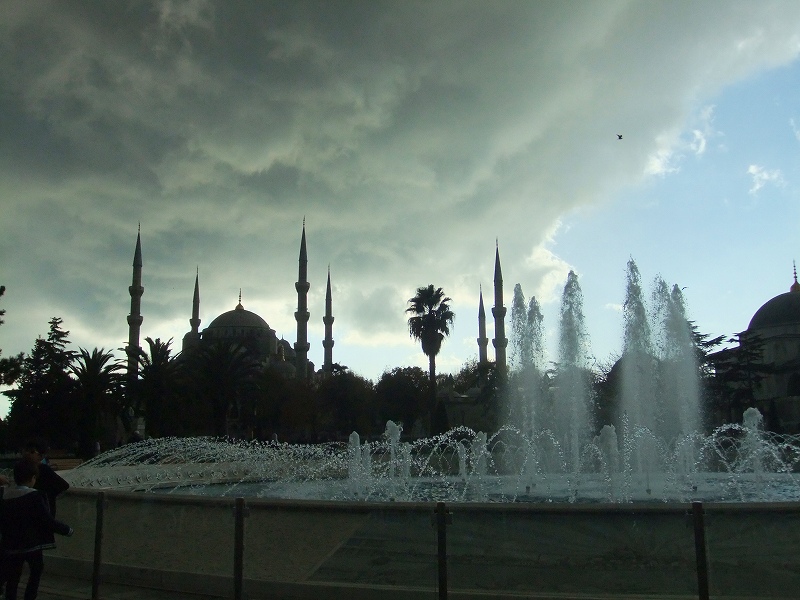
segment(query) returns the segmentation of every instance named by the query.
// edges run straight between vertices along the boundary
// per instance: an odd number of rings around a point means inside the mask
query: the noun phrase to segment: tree
[[[428,375],[418,367],[397,367],[389,371],[385,371],[381,376],[375,387],[377,400],[381,410],[381,421],[391,420],[403,424],[406,433],[410,433],[414,424],[424,413],[429,397],[429,382]]]
[[[285,437],[290,437],[295,433],[289,430],[291,424],[287,422],[286,429],[282,430],[284,409],[291,418],[297,413],[304,412],[300,410],[294,412],[286,405],[293,405],[291,409],[298,409],[307,404],[303,402],[308,394],[300,398],[298,387],[305,388],[305,380],[299,381],[294,377],[286,377],[276,366],[270,365],[258,373],[255,379],[255,400],[252,413],[249,417],[254,434],[257,439],[271,439],[273,435],[281,434]],[[313,420],[314,410],[311,415],[307,420]]]
[[[22,364],[24,360],[24,353],[21,353],[16,356],[8,358],[1,358],[2,350],[0,350],[0,385],[12,385],[21,374]],[[0,419],[0,449],[8,449],[8,425],[7,420]],[[5,309],[0,309],[0,326],[4,323],[2,318],[5,314]],[[0,298],[5,292],[5,286],[0,285]]]
[[[468,395],[475,394],[475,400],[480,409],[480,416],[473,416],[472,422],[464,423],[474,430],[491,431],[496,430],[501,420],[501,404],[500,400],[508,386],[508,379],[501,374],[495,362],[481,363],[474,359],[470,359],[463,364],[461,368],[452,378],[452,387],[455,392]]]
[[[38,338],[30,355],[25,357],[16,389],[4,392],[12,401],[9,417],[10,441],[15,444],[21,444],[29,437],[46,437],[53,447],[70,448],[77,440],[77,413],[74,402],[74,381],[70,376],[70,365],[76,353],[66,350],[69,332],[61,329],[62,319],[54,317],[49,322],[50,328],[46,339]]]
[[[299,380],[294,377],[284,377],[287,395],[280,398],[280,410],[279,419],[281,435],[281,439],[290,441],[305,442],[318,439],[322,430],[332,427],[333,418],[330,411],[321,410],[319,403],[319,396],[316,390],[312,389],[307,380]]]
[[[318,405],[323,414],[329,414],[332,418],[331,428],[338,434],[345,436],[354,431],[366,436],[374,433],[378,423],[374,387],[371,381],[348,371],[341,371],[322,380],[317,390],[319,400]]]
[[[24,353],[19,353],[18,355],[6,358],[0,357],[0,385],[12,385],[22,373],[22,366],[24,359]],[[5,322],[2,318],[5,314],[5,309],[0,309],[0,326]],[[5,286],[0,285],[0,298],[5,294]],[[2,355],[2,350],[0,350],[0,355]]]
[[[137,359],[139,379],[133,392],[134,404],[131,408],[135,416],[145,416],[148,434],[157,437],[177,433],[175,426],[181,417],[180,409],[176,404],[176,386],[179,373],[179,364],[171,354],[172,338],[164,342],[157,338],[145,337],[149,351],[139,350]]]
[[[714,374],[711,389],[711,398],[712,410],[718,414],[718,420],[725,422],[741,422],[743,413],[747,408],[755,406],[755,395],[764,378],[770,374],[770,366],[763,362],[764,342],[760,336],[755,335],[744,337],[738,334],[726,341],[730,343],[738,342],[738,346],[724,349],[707,355],[707,361]],[[775,429],[778,423],[769,423],[771,428]]]
[[[210,433],[217,436],[229,435],[229,419],[238,420],[240,411],[248,404],[248,393],[254,385],[254,377],[259,369],[259,365],[252,355],[243,345],[220,340],[197,348],[191,354],[187,363],[187,377],[195,398],[193,406],[194,414],[190,415],[199,430],[194,433]]]
[[[77,424],[80,450],[84,456],[91,456],[95,442],[100,442],[102,448],[113,448],[119,444],[118,419],[121,415],[123,407],[123,363],[115,359],[112,353],[96,347],[91,353],[81,347],[75,361],[70,366],[70,371],[75,378],[75,395],[79,415]]]
[[[693,343],[695,350],[697,363],[700,370],[701,379],[707,378],[713,376],[714,372],[712,357],[713,357],[715,349],[722,345],[726,340],[724,335],[713,337],[709,334],[701,333],[698,327],[693,321],[689,321]],[[726,341],[733,341],[732,339]]]
[[[429,406],[431,418],[431,434],[441,433],[435,430],[434,423],[437,405],[435,359],[439,352],[444,338],[449,335],[455,316],[449,306],[450,298],[446,297],[442,289],[431,284],[426,287],[421,287],[416,290],[416,295],[407,301],[411,304],[405,311],[413,316],[408,319],[409,332],[412,338],[421,342],[422,350],[429,359],[430,402]]]
[[[621,432],[622,424],[619,419],[621,415],[620,406],[622,390],[622,372],[621,355],[613,353],[606,360],[595,363],[593,370],[592,387],[594,400],[594,416],[593,421],[596,425],[598,430],[605,425],[613,425]]]

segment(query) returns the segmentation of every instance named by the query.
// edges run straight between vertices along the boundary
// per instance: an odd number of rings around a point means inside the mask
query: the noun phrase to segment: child
[[[69,484],[54,471],[48,463],[47,458],[48,446],[42,439],[35,439],[27,442],[23,448],[21,454],[23,459],[27,459],[39,464],[39,469],[36,482],[35,489],[44,494],[47,499],[51,515],[56,517],[56,497],[65,491],[69,488]]]
[[[28,563],[30,572],[24,596],[25,600],[35,600],[44,566],[42,550],[55,547],[54,533],[68,536],[73,534],[73,529],[61,522],[57,521],[51,516],[46,498],[34,488],[38,474],[38,464],[24,458],[14,466],[14,479],[17,487],[2,487],[2,504],[0,508],[0,532],[2,536],[0,543],[3,553],[3,579],[6,583],[6,600],[16,600],[19,581],[24,563]]]

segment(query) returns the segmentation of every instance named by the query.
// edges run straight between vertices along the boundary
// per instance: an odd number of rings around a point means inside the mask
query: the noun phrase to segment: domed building
[[[184,335],[182,350],[185,352],[202,345],[221,341],[241,344],[253,355],[259,357],[263,364],[278,368],[287,376],[295,376],[297,354],[288,341],[277,338],[276,333],[261,316],[243,308],[240,291],[239,301],[235,308],[216,317],[204,331],[198,332],[193,330]],[[307,374],[313,373],[313,362],[308,362]],[[196,278],[196,289],[199,289],[199,282]]]
[[[239,302],[235,309],[222,314],[212,321],[204,333],[209,339],[222,339],[234,337],[246,340],[250,339],[259,340],[270,339],[274,340],[274,332],[264,320],[258,315],[245,309],[241,303],[241,292]]]
[[[736,350],[739,354],[739,366],[743,367],[747,352],[756,359],[754,369],[758,383],[752,388],[755,404],[765,418],[766,426],[771,430],[786,433],[800,432],[800,285],[795,267],[794,278],[789,291],[774,297],[761,306],[752,317],[748,327],[739,337],[740,345]]]
[[[196,348],[221,341],[241,344],[251,352],[263,365],[276,367],[288,376],[294,376],[300,379],[310,379],[314,374],[314,363],[308,360],[309,343],[307,333],[307,326],[310,315],[307,304],[307,297],[310,285],[307,279],[307,258],[305,226],[304,222],[301,236],[298,279],[295,286],[298,299],[297,310],[294,314],[297,325],[297,338],[294,344],[277,337],[276,333],[261,316],[244,308],[240,291],[238,303],[233,310],[225,312],[214,318],[204,330],[200,330],[200,306],[199,273],[196,275],[190,322],[191,329],[183,337],[182,352],[189,352]],[[128,316],[129,332],[128,348],[140,348],[140,329],[143,318],[141,314],[141,297],[144,291],[142,283],[141,235],[137,235],[133,267],[133,281],[129,289],[131,297],[131,312]],[[324,322],[325,327],[323,375],[331,373],[333,340],[332,333],[330,270],[328,276]],[[137,373],[136,352],[129,352],[128,377],[135,378]]]

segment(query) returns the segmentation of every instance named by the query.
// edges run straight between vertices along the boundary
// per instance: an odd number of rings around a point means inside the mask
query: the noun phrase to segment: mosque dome
[[[752,318],[747,330],[760,329],[793,325],[800,325],[800,286],[797,281],[796,272],[794,281],[788,292],[779,295],[771,299],[758,309]]]
[[[215,318],[203,332],[203,338],[208,339],[231,338],[240,340],[251,339],[274,338],[274,332],[263,318],[255,313],[244,309],[241,300],[235,309],[224,313]]]

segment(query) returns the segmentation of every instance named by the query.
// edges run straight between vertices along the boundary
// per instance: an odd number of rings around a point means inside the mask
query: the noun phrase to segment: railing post
[[[438,596],[439,600],[446,600],[448,596],[447,551],[447,544],[446,529],[447,525],[452,523],[452,516],[447,509],[444,502],[437,502],[434,518],[437,529],[437,546],[438,580]]]
[[[699,600],[709,600],[709,584],[708,569],[707,552],[705,536],[704,515],[703,504],[699,501],[692,501],[692,515],[693,519],[696,559],[696,566],[698,585],[698,596]]]
[[[242,600],[243,588],[244,538],[244,519],[246,515],[246,508],[244,498],[238,497],[235,499],[234,512],[235,521],[234,526],[234,600]]]
[[[100,573],[102,561],[102,548],[103,534],[105,499],[105,492],[101,491],[97,494],[96,507],[96,512],[95,535],[91,598],[93,600],[100,600]]]

